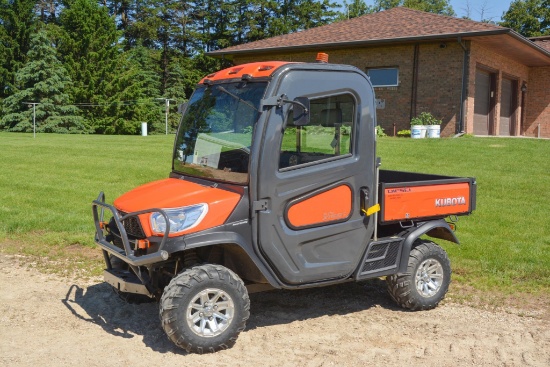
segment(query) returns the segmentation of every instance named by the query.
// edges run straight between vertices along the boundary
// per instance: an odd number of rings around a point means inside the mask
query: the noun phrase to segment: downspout
[[[411,99],[410,115],[409,122],[416,116],[417,96],[418,74],[418,67],[419,49],[419,45],[417,42],[414,46],[413,63],[413,76],[412,80]]]
[[[461,91],[461,95],[459,115],[458,124],[455,137],[462,136],[465,132],[464,124],[465,120],[464,115],[466,101],[468,81],[468,72],[469,68],[470,54],[461,37],[458,37],[458,42],[464,51],[463,56],[462,86]]]

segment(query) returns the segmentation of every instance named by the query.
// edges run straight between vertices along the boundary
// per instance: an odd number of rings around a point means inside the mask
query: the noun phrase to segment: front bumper
[[[130,265],[135,267],[152,264],[167,260],[169,256],[168,252],[163,249],[169,234],[170,227],[167,214],[161,209],[156,208],[133,212],[121,216],[116,208],[109,204],[105,203],[105,195],[101,191],[98,198],[92,202],[92,208],[96,230],[95,237],[95,241],[102,249],[106,258],[107,266],[110,271],[111,266],[108,258],[108,254],[115,256]],[[133,249],[126,230],[123,225],[123,221],[128,218],[152,212],[158,212],[165,217],[167,226],[158,248],[155,252],[141,255],[136,253],[135,245]],[[122,244],[121,248],[106,240],[106,224],[104,221],[104,213],[106,209],[110,211],[119,233]]]
[[[103,274],[104,276],[104,281],[112,286],[120,292],[146,295],[152,298],[152,294],[136,275],[132,272],[128,270],[114,269],[106,269]]]

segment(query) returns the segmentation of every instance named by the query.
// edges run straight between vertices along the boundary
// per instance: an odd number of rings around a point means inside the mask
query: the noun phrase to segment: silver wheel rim
[[[416,288],[420,295],[424,297],[431,297],[435,295],[440,289],[442,285],[443,281],[443,268],[440,262],[434,259],[427,259],[421,263],[416,272],[415,278]]]
[[[235,309],[234,304],[230,296],[225,292],[219,289],[213,288],[208,288],[197,294],[187,307],[186,316],[188,326],[194,333],[201,337],[214,337],[223,333],[230,325],[233,319]]]

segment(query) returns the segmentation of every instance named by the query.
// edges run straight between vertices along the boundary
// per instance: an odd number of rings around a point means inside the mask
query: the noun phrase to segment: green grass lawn
[[[545,215],[550,212],[550,141],[525,139],[475,138],[415,140],[411,139],[381,138],[378,142],[378,156],[382,157],[382,168],[451,175],[476,177],[478,184],[477,209],[472,216],[459,218],[457,234],[462,245],[443,243],[453,263],[455,284],[508,294],[515,292],[545,294],[550,288],[550,226]],[[35,138],[30,134],[0,133],[0,247],[2,251],[49,258],[71,267],[76,266],[93,268],[96,273],[102,266],[100,252],[93,243],[91,204],[100,191],[105,191],[108,203],[121,194],[141,184],[167,177],[171,168],[172,136],[113,136],[40,134]]]
[[[69,257],[78,258],[79,263],[69,262],[68,266],[93,266],[96,273],[102,265],[93,255],[98,253],[93,242],[93,227],[91,203],[98,195],[100,191],[104,191],[109,202],[126,191],[147,182],[168,177],[171,166],[171,155],[174,136],[115,136],[38,134],[36,138],[29,134],[0,133],[0,239],[3,249],[8,252],[44,256],[57,260]],[[90,261],[83,260],[81,255],[92,256]]]
[[[477,177],[477,209],[471,216],[459,218],[457,235],[462,245],[444,244],[453,264],[455,282],[472,286],[480,290],[499,290],[505,293],[528,292],[547,294],[550,287],[550,226],[546,217],[550,210],[550,140],[498,138],[427,139],[423,140],[384,138],[378,141],[378,155],[382,157],[382,168],[452,175]]]

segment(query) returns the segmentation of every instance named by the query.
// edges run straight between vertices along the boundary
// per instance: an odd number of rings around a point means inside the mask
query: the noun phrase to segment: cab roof
[[[266,62],[256,62],[234,66],[208,75],[201,80],[198,84],[203,84],[209,81],[213,82],[222,80],[241,79],[247,76],[254,78],[270,77],[278,68],[291,62],[275,61],[268,61]]]

